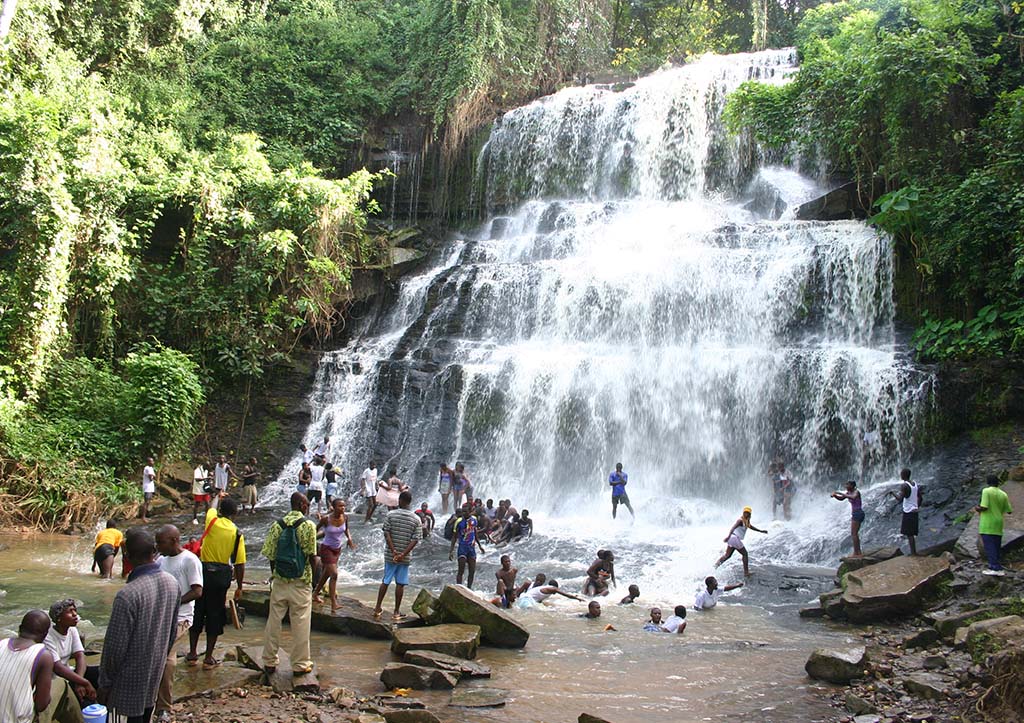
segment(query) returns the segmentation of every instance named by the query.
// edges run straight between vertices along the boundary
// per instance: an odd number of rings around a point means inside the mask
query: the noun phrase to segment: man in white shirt
[[[376,500],[378,481],[378,471],[376,463],[371,463],[363,472],[360,478],[362,488],[362,492],[366,505],[366,512],[365,521],[369,523],[377,505]]]
[[[198,525],[199,506],[203,504],[203,509],[204,515],[210,504],[210,493],[207,486],[210,479],[210,474],[207,468],[207,463],[202,462],[194,469],[192,491],[194,501],[194,514],[193,525]]]
[[[674,609],[674,614],[663,620],[662,625],[667,632],[675,634],[682,634],[686,626],[686,608],[682,605],[677,605]]]
[[[309,468],[311,476],[309,484],[307,496],[309,504],[312,505],[315,501],[317,514],[320,514],[321,501],[323,497],[324,487],[325,467],[321,462],[321,458],[318,456]]]
[[[330,440],[329,436],[325,436],[323,440],[317,443],[314,447],[312,451],[314,458],[319,457],[322,462],[327,462],[330,449]]]
[[[719,588],[717,580],[714,576],[710,576],[705,579],[705,588],[697,593],[694,605],[694,609],[699,610],[711,609],[717,605],[722,593],[743,587],[742,582],[731,585],[727,585],[723,588]]]
[[[214,490],[212,504],[216,507],[219,501],[221,492],[226,494],[230,478],[235,477],[232,467],[227,461],[225,455],[220,455],[217,463],[214,469]]]
[[[160,569],[172,575],[178,583],[179,591],[181,595],[174,641],[170,649],[159,688],[155,709],[155,722],[161,723],[170,719],[172,699],[171,691],[176,665],[176,647],[179,641],[187,636],[193,621],[195,600],[202,596],[202,566],[197,556],[181,547],[179,529],[173,525],[165,525],[158,530],[155,537],[157,548],[162,556],[159,561]]]
[[[313,452],[307,448],[305,444],[300,444],[300,450],[302,453],[302,460],[304,464],[312,464],[314,456]]]
[[[149,457],[143,471],[142,478],[142,488],[144,500],[141,512],[141,519],[143,523],[148,522],[148,516],[150,504],[155,492],[155,480],[156,474],[154,466],[154,459]]]

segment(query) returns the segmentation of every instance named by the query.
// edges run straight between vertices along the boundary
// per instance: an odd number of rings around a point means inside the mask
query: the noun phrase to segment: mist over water
[[[772,515],[767,464],[781,456],[798,483],[793,522],[773,524],[768,538],[748,534],[753,561],[831,564],[847,543],[849,508],[826,497],[845,478],[864,480],[869,535],[885,482],[909,455],[932,379],[912,365],[894,332],[891,241],[859,222],[793,221],[793,208],[826,189],[787,168],[758,168],[754,151],[722,130],[720,115],[727,93],[749,78],[784,82],[795,66],[793,50],[707,58],[650,76],[619,92],[600,86],[570,88],[505,114],[496,124],[480,159],[478,187],[491,213],[474,235],[453,240],[424,273],[403,281],[395,297],[364,318],[344,348],[324,354],[311,400],[315,418],[305,441],[331,434],[334,461],[351,485],[370,459],[397,466],[419,500],[429,500],[443,525],[436,485],[437,462],[464,460],[479,496],[510,499],[537,519],[537,538],[512,548],[524,574],[541,570],[578,582],[598,546],[616,549],[621,582],[638,582],[658,598],[689,597],[721,551],[725,533],[744,505],[754,506],[754,524],[764,526]],[[625,465],[636,522],[624,510],[613,524],[607,475],[619,460]],[[452,579],[446,544],[434,543],[418,566],[422,583]],[[382,566],[375,529],[347,568],[356,579],[370,580]],[[277,500],[292,488],[299,464],[295,458],[278,482]],[[878,443],[864,444],[868,432],[877,433]]]

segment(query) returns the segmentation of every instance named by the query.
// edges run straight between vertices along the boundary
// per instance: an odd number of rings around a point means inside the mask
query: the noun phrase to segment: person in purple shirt
[[[623,504],[629,511],[635,520],[635,514],[631,506],[629,498],[625,491],[625,487],[628,480],[628,475],[624,472],[622,462],[616,464],[615,471],[609,475],[609,484],[612,488],[612,515],[614,520],[616,518],[617,508],[619,504]]]

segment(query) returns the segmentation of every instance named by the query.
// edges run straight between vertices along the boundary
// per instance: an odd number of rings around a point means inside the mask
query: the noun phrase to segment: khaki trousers
[[[289,616],[292,641],[290,658],[293,671],[307,671],[313,667],[310,650],[310,630],[312,603],[312,594],[311,585],[301,579],[286,580],[274,577],[272,583],[263,652],[263,662],[266,667],[276,667],[278,663],[278,653],[283,619],[286,614]]]
[[[71,686],[66,680],[54,675],[51,684],[51,701],[49,706],[43,711],[39,713],[36,719],[38,723],[83,723],[84,719],[79,703]],[[70,662],[74,665],[73,658]]]
[[[176,648],[183,638],[187,637],[191,624],[189,620],[178,620],[175,638],[168,654],[159,688],[155,711],[158,712],[171,709],[172,703],[172,689],[176,666],[177,654]]]

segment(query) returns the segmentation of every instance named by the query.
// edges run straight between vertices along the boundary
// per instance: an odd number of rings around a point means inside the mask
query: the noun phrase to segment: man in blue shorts
[[[419,541],[421,532],[421,522],[418,516],[409,509],[412,499],[411,491],[405,490],[399,496],[398,507],[387,514],[383,526],[385,545],[385,571],[378,593],[377,601],[374,611],[374,617],[379,619],[382,614],[382,604],[389,586],[393,581],[396,585],[394,619],[398,621],[402,617],[400,610],[405,588],[409,580],[409,569],[412,551]]]
[[[477,546],[482,553],[484,549],[477,535],[478,525],[477,519],[472,515],[468,501],[463,507],[462,519],[456,524],[450,547],[449,560],[453,560],[456,544],[458,548],[458,562],[457,583],[462,584],[464,574],[468,566],[468,572],[467,587],[472,588],[475,572],[477,555],[476,550]]]
[[[628,496],[624,490],[628,480],[628,475],[624,472],[622,463],[617,463],[614,472],[609,475],[609,484],[612,488],[612,511],[613,519],[615,519],[618,505],[623,504],[627,509],[635,520],[635,514],[631,506]]]

